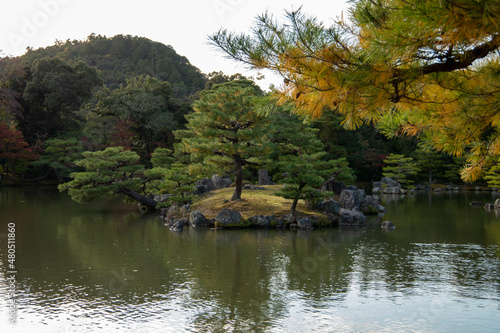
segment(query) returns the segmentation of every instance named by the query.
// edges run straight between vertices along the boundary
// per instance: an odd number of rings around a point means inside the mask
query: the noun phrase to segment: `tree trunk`
[[[296,211],[297,202],[298,204],[298,200],[297,198],[295,199],[294,200],[292,204],[291,210],[294,215]]]
[[[231,201],[240,200],[241,198],[243,177],[242,160],[240,155],[235,155],[234,157],[235,171],[235,189],[231,199]]]
[[[270,180],[269,174],[267,169],[259,169],[258,172],[258,184],[261,185],[271,185],[272,183]]]
[[[299,200],[302,189],[304,188],[306,184],[304,183],[300,183],[299,185],[297,194],[292,204],[291,210],[293,214],[295,214],[297,205]]]
[[[141,204],[145,206],[149,209],[156,209],[157,203],[156,201],[150,198],[140,194],[126,187],[120,191],[124,194],[128,196]]]

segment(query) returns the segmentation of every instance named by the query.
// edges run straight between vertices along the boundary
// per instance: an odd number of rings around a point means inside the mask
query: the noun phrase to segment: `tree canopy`
[[[330,28],[299,11],[287,12],[288,23],[279,23],[272,15],[265,13],[259,17],[251,35],[236,35],[223,29],[211,36],[210,40],[230,57],[256,68],[268,68],[283,76],[284,82],[278,92],[282,102],[293,101],[297,111],[315,117],[320,116],[325,109],[334,109],[344,117],[343,124],[350,128],[356,128],[364,122],[376,122],[387,135],[418,135],[426,147],[458,156],[467,155],[468,163],[462,172],[463,179],[472,180],[480,178],[494,156],[500,155],[500,120],[498,111],[500,106],[499,61],[500,34],[498,22],[500,1],[482,0],[429,1],[381,0],[354,0],[349,11],[349,20],[339,19]]]
[[[97,198],[106,197],[113,197],[120,194],[124,194],[147,207],[152,209],[156,208],[157,203],[152,199],[136,192],[142,187],[143,183],[142,174],[144,166],[139,164],[139,157],[136,153],[129,150],[125,150],[121,147],[109,147],[102,151],[91,152],[89,151],[83,153],[83,158],[75,162],[77,166],[81,167],[85,170],[80,172],[75,172],[71,174],[72,180],[58,186],[60,191],[67,191],[74,201],[82,203],[91,201]]]
[[[26,137],[31,140],[41,137],[52,136],[61,131],[75,130],[79,125],[79,118],[76,113],[85,100],[91,97],[95,88],[102,85],[95,68],[91,68],[81,61],[70,65],[58,58],[42,58],[33,62],[30,71],[30,77],[26,84],[22,97],[23,111],[18,117],[18,122]]]
[[[262,163],[270,142],[266,141],[265,124],[266,120],[256,112],[255,98],[261,90],[249,80],[237,80],[213,86],[210,90],[202,91],[200,99],[193,104],[194,112],[186,116],[187,121],[186,130],[178,130],[175,135],[182,140],[180,145],[183,150],[192,155],[192,161],[199,161],[208,166],[212,167],[212,171],[223,172],[232,171],[236,185],[232,200],[241,199],[243,175],[243,168],[250,165],[257,166]]]
[[[126,83],[126,78],[142,75],[148,75],[163,81],[171,82],[176,98],[185,99],[203,88],[207,79],[199,69],[190,64],[187,58],[176,53],[172,46],[152,41],[143,37],[127,35],[119,35],[108,37],[92,33],[84,40],[78,40],[56,41],[55,45],[29,51],[21,57],[23,62],[30,65],[37,59],[47,57],[51,58],[56,57],[68,62],[83,61],[89,66],[97,68],[103,80],[105,86],[113,90]],[[0,69],[3,61],[6,65],[20,58],[5,58],[0,60]]]
[[[150,166],[149,160],[156,144],[168,144],[172,131],[179,128],[185,111],[174,99],[170,84],[147,75],[141,75],[126,80],[126,85],[121,85],[120,88],[112,91],[106,90],[98,95],[96,105],[88,107],[91,111],[99,116],[100,121],[107,121],[107,117],[111,116],[117,120],[126,121],[125,128],[134,135],[133,147],[137,150],[142,150],[146,165]],[[115,130],[115,141],[125,141],[119,135]],[[113,142],[113,133],[109,133],[109,144]],[[117,125],[114,129],[120,129]]]

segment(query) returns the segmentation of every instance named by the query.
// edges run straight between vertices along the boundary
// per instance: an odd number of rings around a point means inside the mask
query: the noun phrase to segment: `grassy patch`
[[[191,210],[197,210],[204,214],[207,218],[214,218],[223,208],[234,209],[240,212],[244,219],[256,215],[274,215],[279,217],[291,213],[290,209],[292,204],[292,200],[282,198],[274,195],[283,185],[269,185],[265,186],[266,190],[243,190],[242,195],[242,200],[236,201],[229,201],[234,191],[233,187],[218,190],[205,194],[195,199],[191,206]],[[320,215],[320,213],[307,209],[304,202],[299,201],[297,208],[297,216]]]

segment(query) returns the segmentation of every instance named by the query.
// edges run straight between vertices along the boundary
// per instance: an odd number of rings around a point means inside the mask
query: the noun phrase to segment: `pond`
[[[74,203],[66,195],[49,188],[0,188],[0,326],[3,332],[352,332],[500,332],[500,213],[469,206],[470,201],[494,202],[496,193],[457,193],[423,194],[402,199],[388,197],[380,199],[389,210],[382,220],[391,220],[397,227],[392,233],[384,232],[378,227],[379,217],[372,217],[365,228],[352,230],[324,229],[305,231],[275,230],[215,230],[186,228],[181,232],[170,232],[156,214],[142,215],[136,206],[116,200],[108,200],[82,205]],[[9,236],[14,236],[15,252],[15,259],[9,261]],[[15,227],[14,235],[9,235],[9,226]]]

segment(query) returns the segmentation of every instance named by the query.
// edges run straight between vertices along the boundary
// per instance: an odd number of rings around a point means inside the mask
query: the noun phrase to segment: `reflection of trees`
[[[494,252],[497,248],[478,245],[460,245],[461,241],[475,244],[500,243],[500,223],[490,214],[481,209],[472,209],[465,203],[466,220],[453,220],[465,212],[457,208],[457,202],[450,203],[434,196],[431,209],[426,198],[391,207],[384,218],[394,221],[398,228],[392,233],[381,232],[376,222],[363,229],[329,229],[306,231],[272,230],[232,230],[220,231],[187,228],[181,233],[170,232],[156,216],[140,215],[135,207],[125,206],[118,202],[108,202],[82,206],[73,204],[66,196],[55,198],[50,193],[38,204],[30,204],[31,210],[16,208],[22,219],[18,219],[19,279],[35,296],[49,303],[66,296],[90,305],[90,315],[98,317],[104,311],[121,310],[115,318],[124,313],[139,312],[143,318],[153,318],[163,322],[170,316],[175,317],[194,331],[263,331],[272,327],[278,319],[293,316],[292,303],[313,309],[349,304],[349,297],[392,297],[396,295],[411,296],[437,290],[444,285],[453,286],[461,296],[499,298],[499,261]],[[484,230],[471,222],[477,223],[479,217],[489,217]],[[436,214],[444,214],[441,223],[432,222]]]
[[[166,296],[177,293],[176,288],[188,288],[182,299],[182,307],[190,310],[189,320],[194,328],[206,331],[228,330],[253,331],[269,326],[274,318],[287,316],[290,294],[298,290],[314,302],[321,302],[325,299],[343,299],[349,288],[346,278],[349,272],[351,260],[348,255],[348,248],[362,233],[354,230],[341,232],[332,229],[308,232],[293,232],[286,230],[213,231],[205,229],[187,229],[182,233],[172,233],[155,217],[142,223],[134,223],[134,218],[120,222],[107,218],[81,216],[60,227],[58,237],[66,240],[73,265],[87,271],[88,297],[100,297],[113,272],[124,271],[129,278],[126,286],[120,290],[121,302],[142,302],[160,293]]]

